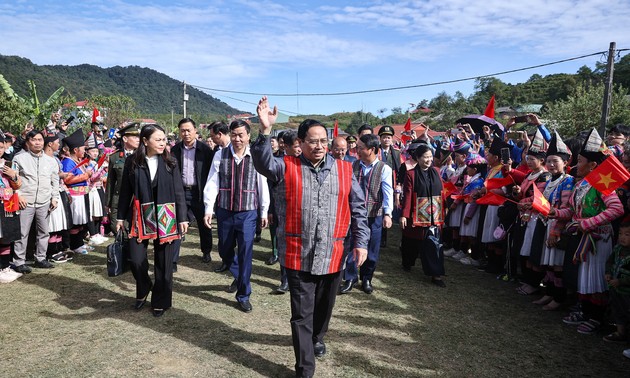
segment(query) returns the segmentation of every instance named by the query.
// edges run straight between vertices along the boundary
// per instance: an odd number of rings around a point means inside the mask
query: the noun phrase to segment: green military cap
[[[351,135],[347,137],[346,136],[346,141],[349,143],[355,143],[357,142],[357,138],[355,136]]]
[[[392,126],[386,125],[384,126],[383,126],[379,129],[378,134],[380,136],[385,135],[389,135],[393,136],[394,134],[394,130]]]
[[[139,122],[132,122],[121,128],[118,132],[118,133],[121,137],[124,135],[140,135],[141,127],[142,129],[142,124]]]

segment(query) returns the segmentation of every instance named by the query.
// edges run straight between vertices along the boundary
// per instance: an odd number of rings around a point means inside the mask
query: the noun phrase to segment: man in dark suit
[[[203,193],[210,169],[214,153],[206,144],[197,140],[197,133],[196,124],[194,120],[190,118],[185,118],[179,121],[178,125],[181,141],[171,148],[171,154],[177,159],[182,175],[183,182],[189,220],[196,219],[199,232],[202,255],[202,260],[205,264],[211,262],[211,258],[210,253],[212,249],[212,230],[206,226],[203,220],[205,212],[203,200]],[[179,248],[175,258],[176,263],[179,256]]]
[[[401,155],[400,150],[394,148],[393,143],[394,130],[392,126],[388,125],[384,125],[379,129],[378,134],[381,142],[380,159],[392,169],[393,173],[392,182],[396,182],[396,176],[401,164]],[[381,242],[381,247],[386,247],[387,241],[387,229],[383,227]],[[395,220],[399,219],[397,212],[394,216]]]

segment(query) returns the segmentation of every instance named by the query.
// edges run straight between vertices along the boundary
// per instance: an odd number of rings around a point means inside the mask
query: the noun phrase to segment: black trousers
[[[169,309],[172,305],[173,267],[173,257],[176,250],[177,249],[175,243],[160,244],[156,241],[153,242],[154,250],[154,273],[155,283],[153,284],[148,272],[149,265],[147,256],[147,252],[149,241],[145,240],[139,243],[137,239],[131,238],[129,242],[131,270],[136,282],[136,299],[141,299],[147,296],[150,291],[152,291],[151,304],[152,308],[163,309]]]
[[[189,221],[196,220],[200,239],[200,249],[203,254],[212,252],[212,230],[206,227],[203,220],[205,213],[205,208],[202,200],[200,200],[199,186],[193,186],[189,189],[184,189],[187,208],[187,217]],[[174,262],[179,261],[179,248],[178,248],[174,257]]]
[[[286,269],[291,299],[291,325],[293,345],[296,361],[295,367],[297,376],[313,376],[315,369],[315,359],[313,345],[317,342],[322,342],[327,331],[341,278],[341,272],[325,275],[312,275],[308,272]]]
[[[428,276],[441,276],[445,274],[444,263],[444,254],[440,251],[439,256],[430,248],[429,243],[432,243],[427,239],[417,239],[403,236],[401,243],[402,262],[403,266],[410,267],[415,265],[415,261],[417,257],[420,257],[424,274]]]

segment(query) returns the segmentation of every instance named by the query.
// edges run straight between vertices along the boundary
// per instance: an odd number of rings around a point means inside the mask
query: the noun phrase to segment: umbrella
[[[468,115],[457,120],[456,123],[463,124],[470,124],[474,132],[479,134],[483,134],[483,126],[489,126],[492,132],[498,133],[502,136],[505,131],[504,126],[493,118],[488,117],[484,115]]]

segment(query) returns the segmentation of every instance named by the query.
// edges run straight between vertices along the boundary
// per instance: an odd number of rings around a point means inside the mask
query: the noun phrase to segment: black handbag
[[[107,269],[109,277],[114,277],[122,274],[124,271],[125,260],[124,255],[124,242],[123,233],[122,229],[117,232],[114,242],[107,247]]]

